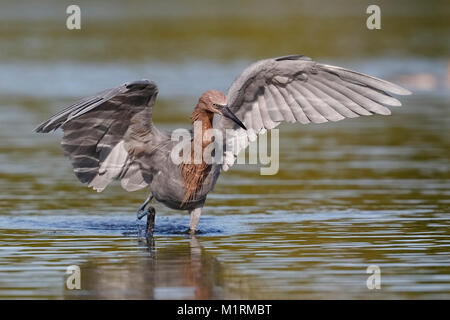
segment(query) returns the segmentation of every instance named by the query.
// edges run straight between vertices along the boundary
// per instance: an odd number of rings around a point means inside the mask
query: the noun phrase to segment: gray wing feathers
[[[382,91],[389,92],[399,95],[407,95],[411,94],[411,92],[393,83],[374,77],[351,70],[340,67],[322,64],[321,63],[320,67],[329,72],[336,74],[343,79],[357,83],[361,83],[373,88],[377,89]]]
[[[58,113],[35,129],[38,132],[48,132],[61,127],[64,132],[64,136],[61,143],[65,155],[71,160],[74,171],[79,180],[98,191],[102,191],[112,180],[120,180],[125,190],[132,191],[145,187],[147,183],[144,179],[142,169],[136,159],[136,150],[142,151],[149,140],[152,129],[152,107],[158,91],[155,83],[145,80],[125,84],[119,87],[101,92],[95,96],[83,99]]]
[[[249,131],[238,130],[239,134],[234,134],[234,139],[246,140],[238,135],[247,135],[251,142],[255,138],[253,134],[260,134],[277,126],[280,122],[321,123],[366,115],[378,114],[387,115],[391,112],[386,106],[401,106],[400,101],[394,98],[389,94],[406,95],[411,93],[407,90],[387,81],[346,69],[314,62],[310,58],[297,55],[259,61],[246,68],[230,87],[227,96],[229,107],[243,122]],[[237,129],[236,125],[227,119],[214,116],[214,127],[224,129],[230,128]],[[242,148],[235,148],[233,152],[236,157]],[[226,158],[230,158],[229,153]]]
[[[274,121],[269,114],[269,111],[267,105],[267,101],[264,97],[263,95],[258,95],[257,100],[259,108],[260,113],[263,121],[264,127],[264,128],[269,129],[275,128],[279,123],[279,122]]]

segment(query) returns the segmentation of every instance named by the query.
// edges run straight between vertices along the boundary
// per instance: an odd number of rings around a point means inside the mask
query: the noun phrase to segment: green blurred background
[[[276,1],[261,0],[257,1],[136,1],[76,1],[82,12],[82,31],[70,31],[65,28],[65,9],[72,1],[19,1],[1,1],[1,23],[2,59],[77,60],[92,62],[101,62],[122,60],[143,61],[154,59],[165,61],[176,61],[205,59],[224,62],[239,59],[251,60],[295,52],[304,53],[315,58],[348,58],[377,57],[381,55],[447,57],[449,50],[449,1],[353,1],[292,1],[288,0]],[[366,9],[372,3],[381,7],[382,29],[377,31],[368,30],[365,23],[368,16]]]

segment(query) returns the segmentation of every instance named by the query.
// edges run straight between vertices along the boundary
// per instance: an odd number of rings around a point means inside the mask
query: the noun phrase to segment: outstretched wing
[[[66,108],[43,123],[34,130],[38,132],[46,133],[61,127],[64,132],[64,136],[61,143],[65,154],[71,161],[75,173],[79,180],[100,192],[113,180],[121,180],[122,187],[129,191],[141,189],[147,185],[151,176],[144,171],[136,160],[137,156],[145,150],[145,145],[151,140],[152,124],[152,108],[158,92],[156,84],[146,80],[141,80],[122,85],[116,88],[103,91],[94,96],[83,99]]]
[[[239,152],[248,146],[248,142],[256,139],[258,135],[278,126],[281,122],[320,123],[375,114],[390,115],[390,110],[384,106],[401,106],[400,102],[388,94],[409,95],[409,91],[389,82],[373,77],[343,68],[318,63],[305,56],[296,55],[258,61],[245,69],[242,73],[232,84],[227,94],[228,105],[232,112],[245,124],[247,131],[238,127],[233,121],[215,114],[213,127],[220,130],[235,129],[234,134],[225,138],[223,170],[227,170],[234,162]]]

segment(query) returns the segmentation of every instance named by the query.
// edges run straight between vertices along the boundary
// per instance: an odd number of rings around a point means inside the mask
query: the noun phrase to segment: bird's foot
[[[187,229],[187,230],[182,233],[192,235],[200,234],[202,232],[198,230],[194,230],[190,228]]]
[[[148,211],[144,209],[139,209],[137,212],[137,219],[140,220],[149,213],[148,212]]]

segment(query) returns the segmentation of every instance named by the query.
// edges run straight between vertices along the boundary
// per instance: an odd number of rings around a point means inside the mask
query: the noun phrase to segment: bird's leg
[[[148,213],[145,209],[148,204],[149,203],[150,203],[154,196],[150,195],[141,206],[138,210],[137,213],[137,219],[142,219]]]
[[[194,209],[189,211],[190,215],[190,226],[189,233],[194,234],[195,234],[197,226],[198,225],[201,214],[201,212],[202,208],[196,208]]]
[[[137,212],[137,219],[141,219],[145,216],[147,216],[146,230],[146,234],[147,240],[151,239],[153,238],[153,234],[155,221],[155,217],[156,211],[154,207],[150,206],[146,209],[145,209],[148,204],[150,203],[154,196],[150,195],[140,207]]]
[[[155,214],[156,212],[154,207],[150,206],[147,210],[147,217],[146,230],[146,234],[147,240],[151,240],[153,237],[154,228],[155,222]]]

